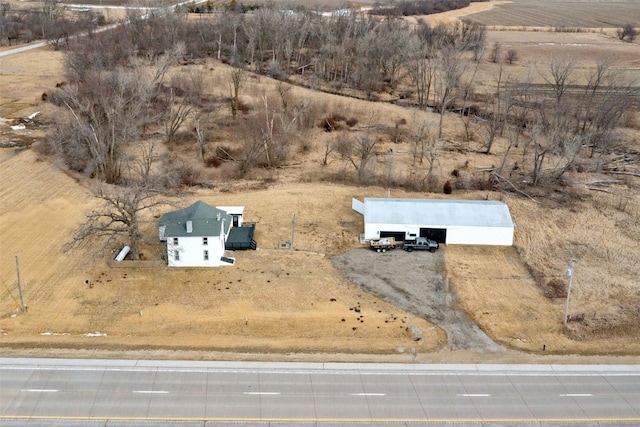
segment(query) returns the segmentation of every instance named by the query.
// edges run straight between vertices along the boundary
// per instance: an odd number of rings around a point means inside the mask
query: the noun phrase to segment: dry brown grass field
[[[214,205],[244,205],[246,220],[257,222],[258,251],[236,252],[237,266],[217,269],[110,268],[105,260],[111,255],[93,257],[95,241],[65,253],[63,247],[88,210],[96,204],[86,179],[68,174],[31,150],[0,152],[0,336],[0,344],[6,353],[48,348],[89,349],[95,354],[104,350],[177,349],[189,357],[211,357],[191,350],[279,354],[281,359],[299,353],[329,354],[333,360],[364,354],[394,355],[397,361],[428,360],[431,354],[441,354],[445,336],[438,327],[353,288],[330,263],[329,256],[358,246],[363,218],[351,210],[351,197],[441,197],[502,200],[508,204],[517,227],[514,248],[446,247],[445,258],[448,281],[457,291],[459,304],[493,339],[516,351],[547,354],[640,355],[640,287],[636,265],[640,257],[640,181],[630,175],[600,191],[589,190],[590,182],[612,177],[571,173],[573,199],[566,203],[560,193],[534,201],[521,196],[485,191],[457,191],[451,196],[376,187],[359,187],[318,181],[327,174],[352,175],[351,167],[336,159],[324,168],[321,163],[324,140],[330,136],[318,129],[307,150],[299,152],[289,166],[273,171],[255,171],[243,180],[229,182],[226,167],[205,171],[215,188],[188,190],[184,204],[200,199]],[[62,80],[61,53],[42,50],[0,58],[0,118],[16,119],[40,110],[44,118],[54,110],[40,102],[40,95]],[[637,45],[623,44],[602,34],[554,33],[553,47],[537,40],[541,33],[516,33],[513,37],[522,59],[507,72],[523,73],[549,55],[570,52],[586,70],[600,51],[612,53],[622,68],[638,66]],[[394,105],[361,101],[294,88],[296,98],[314,99],[320,109],[391,126],[403,117],[411,127],[419,113]],[[479,169],[500,163],[505,141],[499,140],[494,155],[443,150],[436,172],[444,178],[455,168]],[[585,315],[584,324],[562,325],[564,299],[548,299],[540,285],[550,280],[566,281],[565,271],[572,256],[576,261],[570,312]],[[409,147],[387,142],[380,148],[375,165],[379,174],[401,177]],[[275,81],[262,77],[252,79],[243,94],[245,103],[259,106],[261,98],[274,92]],[[228,68],[214,62],[204,65],[211,71],[208,91],[227,96]],[[0,139],[38,142],[46,130],[34,127],[15,132],[0,122]],[[158,258],[162,248],[155,240],[154,217],[148,216],[146,258]],[[617,135],[622,144],[640,153],[639,131],[630,127]],[[19,255],[21,280],[28,312],[19,314],[14,255]],[[447,141],[456,141],[461,137],[458,117],[446,117]],[[291,217],[296,214],[296,252],[276,249],[290,237]],[[413,342],[405,324],[410,321],[418,324],[425,334],[424,343]],[[494,65],[484,64],[480,84],[491,86]],[[509,32],[490,32],[489,39],[509,43]],[[460,360],[448,353],[444,360]],[[362,319],[352,309],[360,306]]]
[[[531,28],[538,31],[547,29],[556,30],[590,31],[590,29],[610,28],[620,28],[626,24],[638,25],[640,21],[640,9],[636,1],[590,1],[536,0],[495,1],[495,6],[489,10],[482,11],[467,17],[471,21],[480,23],[490,28],[511,27]]]

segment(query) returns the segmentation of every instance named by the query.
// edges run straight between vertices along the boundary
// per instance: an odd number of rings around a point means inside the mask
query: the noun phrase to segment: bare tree
[[[116,239],[121,237],[125,238],[129,245],[132,258],[137,261],[140,257],[140,247],[143,241],[142,227],[143,223],[143,212],[168,204],[167,200],[161,197],[160,193],[147,185],[143,184],[130,185],[126,187],[119,187],[102,184],[95,190],[95,197],[101,200],[102,204],[98,209],[92,211],[86,215],[86,220],[74,233],[72,245],[76,245],[92,237],[101,237],[106,238],[101,248],[103,249]]]
[[[403,20],[397,19],[391,19],[383,22],[377,29],[377,45],[379,48],[379,61],[382,77],[384,82],[389,84],[392,88],[396,87],[401,77],[401,72],[403,66],[407,59],[408,52],[407,45],[407,36],[409,33],[409,28]]]
[[[264,109],[265,127],[261,128],[263,146],[265,157],[267,167],[272,167],[270,154],[271,148],[273,141],[274,131],[274,127],[275,111],[270,112],[268,103],[268,99],[266,95],[263,96]]]
[[[186,121],[193,111],[193,106],[189,104],[187,99],[183,98],[178,98],[175,94],[175,90],[173,87],[169,89],[168,105],[168,109],[164,118],[166,141],[171,144],[177,132]]]
[[[454,47],[448,47],[440,50],[437,61],[438,66],[437,70],[436,87],[438,99],[438,105],[440,116],[438,130],[438,138],[442,138],[443,122],[444,116],[451,103],[455,97],[455,90],[459,87],[459,83],[467,67],[468,63],[464,57],[461,49]]]
[[[414,115],[413,122],[414,126],[413,139],[413,159],[412,166],[416,166],[416,161],[421,166],[426,159],[428,166],[425,179],[427,182],[427,188],[431,189],[434,178],[434,168],[438,160],[438,150],[437,145],[438,139],[431,132],[432,123],[427,116],[419,117]]]
[[[83,170],[108,183],[118,183],[121,179],[126,146],[139,139],[141,127],[144,123],[147,103],[151,96],[152,89],[145,81],[144,77],[119,70],[111,73],[103,73],[95,77],[92,86],[83,89],[76,85],[67,85],[56,95],[71,114],[72,139],[65,141],[60,150],[64,153],[70,153],[70,147],[77,145],[87,153],[87,161]]]
[[[413,130],[412,135],[412,166],[416,166],[416,164],[423,164],[426,153],[426,142],[428,139],[429,133],[429,124],[427,118],[414,114],[412,118],[412,126]]]
[[[249,47],[251,54],[249,59],[252,64],[255,64],[255,72],[262,72],[263,66],[269,52],[271,53],[271,61],[277,62],[281,59],[282,47],[281,43],[283,31],[287,31],[282,15],[274,6],[260,8],[254,11],[251,17],[243,21],[242,27],[248,38]]]
[[[498,63],[502,61],[502,48],[499,42],[495,42],[492,49],[490,56],[490,60],[494,63]]]
[[[166,74],[169,69],[176,64],[180,58],[184,55],[185,49],[184,43],[177,43],[172,45],[169,49],[162,51],[161,54],[147,56],[148,64],[152,64],[153,72],[152,82],[159,84],[163,82]]]
[[[230,72],[230,80],[231,102],[231,106],[232,116],[235,118],[237,114],[240,107],[240,102],[239,98],[241,89],[246,79],[246,72],[241,68],[233,68]]]
[[[64,156],[67,161],[76,165],[75,169],[109,183],[119,183],[123,174],[128,147],[138,142],[145,127],[154,119],[151,101],[168,68],[176,59],[181,49],[178,47],[148,62],[141,58],[132,57],[128,49],[121,54],[125,57],[112,61],[86,61],[82,52],[86,52],[90,57],[92,51],[83,50],[82,43],[73,43],[74,52],[70,56],[68,65],[69,75],[72,81],[54,92],[50,98],[56,104],[63,107],[68,114],[61,114],[60,118],[71,130],[65,130],[63,125],[57,127],[58,135],[52,135],[52,140],[56,145],[55,150]],[[114,67],[114,63],[127,62],[127,67]],[[103,47],[95,50],[101,51],[108,50]],[[90,44],[95,38],[88,38]],[[60,133],[66,137],[62,139]]]
[[[507,89],[510,93],[511,119],[505,122],[507,128],[511,130],[512,136],[508,138],[508,143],[507,148],[504,153],[502,161],[497,174],[502,174],[512,149],[519,146],[522,133],[529,126],[529,122],[533,112],[533,106],[535,105],[532,88],[533,75],[530,70],[526,78],[522,81],[507,83]],[[526,152],[526,148],[523,152],[523,157]]]
[[[565,94],[573,82],[572,80],[572,76],[575,70],[575,60],[564,57],[557,58],[552,58],[552,59],[549,69],[549,75],[543,75],[543,78],[551,85],[555,99],[555,104],[560,104],[563,100]]]
[[[477,121],[471,103],[475,95],[475,80],[480,64],[477,60],[474,65],[471,73],[466,73],[459,81],[459,85],[457,89],[459,93],[460,102],[459,111],[459,116],[462,122],[464,129],[464,141],[469,142],[473,139],[475,132]]]
[[[508,49],[506,53],[505,59],[508,64],[511,65],[518,61],[519,57],[519,56],[518,52],[514,49]]]
[[[487,137],[484,154],[490,154],[497,135],[501,134],[508,116],[511,105],[511,95],[508,89],[510,86],[507,81],[506,88],[503,80],[503,68],[502,63],[499,63],[496,79],[496,91],[491,104],[486,113],[483,122],[484,127],[486,131]]]
[[[541,141],[543,137],[542,134],[542,127],[537,126],[530,131],[531,139],[530,144],[533,149],[533,162],[531,175],[532,175],[531,183],[534,187],[539,183],[542,173],[543,166],[547,156],[552,152],[552,146]]]
[[[254,121],[241,128],[239,137],[242,144],[242,155],[239,160],[240,162],[240,173],[245,174],[254,167],[260,163],[260,159],[263,158],[264,152],[264,142],[262,130],[260,128]]]
[[[202,161],[206,161],[206,146],[207,142],[206,135],[206,126],[207,120],[200,115],[198,115],[194,120],[193,132],[192,132],[196,140],[197,147],[199,156]]]
[[[42,25],[42,38],[46,40],[46,34],[62,16],[64,12],[64,8],[59,5],[61,2],[58,0],[44,0],[42,7],[43,17],[44,15],[44,21]]]
[[[133,159],[129,161],[129,177],[137,177],[149,187],[157,187],[157,178],[154,174],[153,166],[158,158],[157,149],[153,141],[144,141],[137,145],[137,152],[134,151]]]
[[[575,133],[575,118],[578,110],[575,100],[571,100],[567,95],[571,82],[571,78],[575,68],[573,60],[566,58],[554,58],[551,63],[549,76],[544,76],[545,80],[551,85],[552,97],[538,102],[534,130],[531,140],[533,152],[532,184],[537,186],[543,174],[543,166],[547,163],[549,167],[548,178],[558,181],[573,164],[583,142],[583,137]]]
[[[541,102],[537,121],[530,133],[533,152],[532,185],[538,185],[544,174],[544,166],[548,164],[548,171],[545,176],[553,181],[560,179],[573,165],[584,140],[583,136],[574,133],[572,125],[573,115],[569,106],[565,105],[557,105],[549,106]]]
[[[355,66],[353,74],[354,82],[356,88],[363,90],[366,94],[368,100],[370,100],[373,93],[377,91],[382,83],[382,75],[380,66],[381,56],[381,50],[379,46],[379,40],[374,32],[371,31],[366,33],[363,37],[357,39],[355,51],[359,53],[355,57]]]
[[[327,166],[329,163],[329,157],[331,153],[335,150],[335,145],[332,141],[331,139],[327,138],[325,141],[325,148],[322,162],[322,166]]]
[[[339,134],[335,142],[335,150],[341,157],[354,167],[357,173],[357,177],[358,181],[362,182],[366,179],[369,164],[374,157],[378,141],[369,131],[357,136],[349,136],[343,133]]]
[[[428,105],[430,94],[436,71],[435,50],[432,49],[427,41],[421,37],[422,32],[416,31],[408,41],[409,46],[408,50],[409,54],[409,58],[407,62],[407,71],[412,80],[417,96],[418,106],[421,110]]]
[[[637,102],[638,92],[634,79],[627,79],[624,74],[613,68],[613,62],[608,58],[603,58],[597,61],[595,69],[587,76],[587,82],[577,104],[578,112],[576,123],[576,132],[584,136],[586,142],[590,147],[590,158],[599,150],[605,150],[610,134],[617,125],[622,116]]]

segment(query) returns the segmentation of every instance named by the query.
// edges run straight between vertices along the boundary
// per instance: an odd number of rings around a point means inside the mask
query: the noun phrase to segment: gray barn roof
[[[164,236],[169,237],[211,237],[220,235],[221,223],[223,221],[227,230],[232,224],[232,218],[224,211],[213,207],[201,201],[199,201],[184,209],[166,213],[159,219],[159,226],[165,226]],[[191,232],[188,232],[187,222],[191,222]]]
[[[507,205],[498,201],[452,200],[434,199],[406,199],[384,198],[365,198],[365,207],[364,216],[366,223],[397,224],[409,224],[429,226],[470,226],[493,227],[513,227],[514,225]]]

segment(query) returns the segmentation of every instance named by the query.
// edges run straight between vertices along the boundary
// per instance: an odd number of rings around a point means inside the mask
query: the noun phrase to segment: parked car
[[[419,237],[414,240],[405,240],[402,245],[403,249],[409,252],[416,250],[427,250],[431,252],[435,252],[439,248],[439,244],[435,241],[424,237]]]

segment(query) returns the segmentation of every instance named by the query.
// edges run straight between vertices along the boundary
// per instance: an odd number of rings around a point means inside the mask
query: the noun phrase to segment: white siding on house
[[[174,245],[173,238],[167,239],[167,250],[168,266],[173,267],[212,267],[225,265],[229,264],[221,261],[221,257],[225,254],[224,242],[219,236],[207,237],[207,245],[203,245],[203,237],[197,236],[192,237],[178,237],[178,245]],[[208,251],[208,260],[204,260],[204,250]],[[179,260],[174,259],[176,250],[179,254]]]

